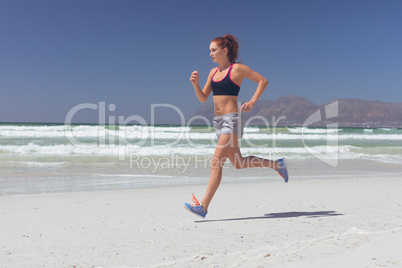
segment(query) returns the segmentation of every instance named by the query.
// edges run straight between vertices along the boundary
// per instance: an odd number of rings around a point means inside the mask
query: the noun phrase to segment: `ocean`
[[[69,191],[84,191],[200,184],[206,184],[209,176],[209,162],[214,152],[217,141],[213,128],[206,126],[190,126],[160,125],[150,126],[130,125],[126,126],[104,125],[21,124],[0,124],[0,195],[13,194],[45,193]],[[291,179],[322,179],[343,176],[374,176],[379,174],[392,176],[402,174],[402,129],[382,128],[340,128],[256,127],[244,128],[244,135],[240,142],[242,155],[255,155],[270,159],[276,159],[283,156],[287,157],[290,168]],[[235,170],[227,162],[224,172],[224,182],[277,180],[279,176],[275,172],[259,169]]]

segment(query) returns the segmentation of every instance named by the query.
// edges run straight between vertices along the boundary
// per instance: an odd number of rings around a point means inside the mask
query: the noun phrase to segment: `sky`
[[[389,102],[402,102],[402,0],[377,1],[367,0],[334,0],[196,1],[74,0],[44,1],[0,0],[0,122],[65,123],[68,116],[75,123],[99,123],[103,118],[115,120],[143,119],[148,123],[177,123],[181,113],[187,117],[194,115],[201,105],[189,80],[192,71],[198,69],[202,88],[211,68],[216,67],[209,55],[209,44],[213,38],[227,34],[236,35],[241,42],[240,53],[242,62],[268,79],[269,85],[260,99],[273,100],[290,95],[302,96],[317,104],[324,104],[336,99],[351,98]],[[251,81],[243,81],[238,101],[247,102],[254,94],[257,84]]]

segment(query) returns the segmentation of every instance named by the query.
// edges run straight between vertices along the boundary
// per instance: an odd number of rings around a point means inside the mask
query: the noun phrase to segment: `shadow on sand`
[[[342,214],[338,213],[335,211],[316,211],[314,212],[291,212],[273,213],[265,214],[264,216],[252,217],[235,218],[227,219],[207,220],[195,221],[197,223],[209,222],[230,221],[248,220],[267,219],[289,218],[302,217],[311,218],[326,217],[337,216],[341,216],[345,214]]]

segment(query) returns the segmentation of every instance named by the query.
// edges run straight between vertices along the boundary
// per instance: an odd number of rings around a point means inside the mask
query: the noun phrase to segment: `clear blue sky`
[[[389,102],[402,102],[402,0],[375,1],[364,0],[244,1],[151,1],[89,0],[42,1],[0,0],[0,122],[63,122],[68,111],[77,104],[105,101],[107,105],[114,103],[117,109],[106,116],[121,116],[140,115],[148,121],[152,103],[167,103],[177,106],[188,116],[193,115],[201,105],[195,95],[189,80],[192,70],[199,70],[202,87],[210,69],[215,66],[209,56],[209,43],[214,38],[228,33],[236,35],[242,43],[240,50],[242,62],[264,76],[271,82],[261,99],[272,100],[292,94],[306,97],[316,104],[322,104],[338,98],[356,98]],[[257,86],[251,82],[244,82],[241,89],[239,100],[248,101]],[[96,111],[88,110],[77,114],[74,120],[81,122],[97,122]],[[156,116],[159,122],[172,115],[171,111],[160,109]]]

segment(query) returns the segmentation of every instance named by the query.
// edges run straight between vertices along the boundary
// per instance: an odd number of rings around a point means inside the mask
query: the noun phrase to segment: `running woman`
[[[185,203],[185,208],[199,216],[205,218],[211,201],[221,182],[223,166],[227,158],[237,170],[238,169],[257,167],[268,167],[277,171],[283,178],[285,182],[288,182],[288,176],[286,160],[283,158],[273,161],[253,156],[243,157],[239,148],[238,139],[243,137],[243,124],[241,114],[242,111],[249,112],[261,96],[268,85],[268,81],[264,77],[245,65],[236,62],[239,55],[238,51],[239,47],[238,40],[234,35],[225,35],[225,36],[216,38],[211,41],[209,50],[213,61],[219,65],[211,70],[205,85],[203,89],[200,88],[198,71],[192,72],[190,80],[194,88],[196,95],[202,104],[206,102],[212,91],[213,95],[214,109],[215,116],[213,122],[218,141],[214,155],[211,161],[211,173],[206,192],[200,203],[193,194],[193,200],[194,204]],[[239,114],[237,100],[241,84],[244,78],[250,79],[258,84],[256,91],[251,100],[241,105]]]

